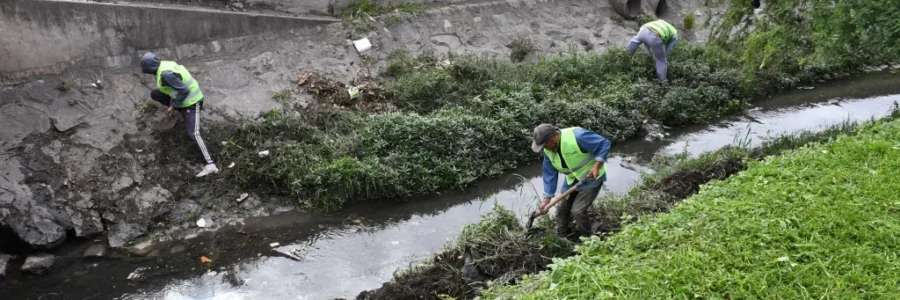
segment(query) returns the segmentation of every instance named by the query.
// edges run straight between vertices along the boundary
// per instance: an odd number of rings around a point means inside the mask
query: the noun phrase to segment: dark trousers
[[[213,164],[214,162],[200,134],[201,132],[200,112],[203,104],[202,98],[200,101],[190,107],[182,108],[174,108],[181,113],[184,120],[188,135],[191,139],[197,143],[207,164]],[[156,89],[151,91],[151,98],[156,101],[168,107],[172,100],[170,96]]]
[[[580,236],[585,237],[592,235],[592,222],[588,215],[588,211],[599,194],[602,184],[597,187],[574,192],[568,196],[565,200],[561,201],[557,207],[556,222],[557,231],[560,236],[565,236],[569,234],[569,224],[574,216]]]

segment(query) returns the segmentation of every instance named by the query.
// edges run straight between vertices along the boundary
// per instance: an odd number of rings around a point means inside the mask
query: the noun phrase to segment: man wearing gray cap
[[[594,200],[598,195],[603,183],[606,179],[606,168],[605,163],[611,145],[609,140],[592,131],[577,127],[566,128],[561,130],[550,124],[540,124],[534,130],[532,150],[537,153],[543,151],[543,176],[544,190],[543,199],[539,209],[544,212],[549,209],[548,204],[556,192],[559,172],[565,174],[566,179],[561,190],[567,190],[571,186],[580,182],[582,183],[578,188],[558,205],[556,218],[557,232],[562,236],[568,235],[569,224],[574,215],[580,236],[584,237],[592,235],[591,222],[587,213]]]

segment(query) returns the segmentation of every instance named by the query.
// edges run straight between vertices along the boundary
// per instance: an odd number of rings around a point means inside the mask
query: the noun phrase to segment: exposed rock
[[[83,257],[105,257],[109,255],[109,250],[107,246],[102,244],[93,244],[86,249],[83,254]]]
[[[102,233],[104,229],[99,213],[94,210],[79,211],[71,208],[67,208],[67,211],[71,219],[72,224],[75,229],[77,237],[90,237]]]
[[[146,275],[145,273],[150,270],[148,267],[140,267],[128,275],[127,280],[134,282],[140,282],[146,279]]]
[[[39,255],[31,256],[26,259],[21,269],[24,272],[40,275],[44,274],[49,271],[52,267],[55,260],[55,256],[47,254],[41,254]]]
[[[129,248],[129,251],[134,254],[140,256],[144,256],[148,254],[154,248],[154,244],[152,241],[148,240],[135,245]]]
[[[182,252],[186,250],[187,246],[183,244],[179,244],[174,246],[170,248],[170,254],[173,254]]]
[[[126,213],[130,221],[153,219],[157,218],[169,212],[172,208],[168,205],[173,195],[167,190],[157,186],[146,190],[136,190],[129,194],[126,198],[129,202],[126,208]]]
[[[8,261],[12,259],[12,255],[0,254],[0,277],[1,277],[5,276],[7,268],[8,268]]]
[[[147,232],[146,226],[132,223],[121,223],[113,225],[109,228],[108,237],[110,247],[121,247],[131,240],[144,234]]]
[[[184,199],[179,202],[172,211],[168,217],[175,222],[183,222],[188,220],[192,214],[200,209],[200,207],[194,200],[188,199]]]

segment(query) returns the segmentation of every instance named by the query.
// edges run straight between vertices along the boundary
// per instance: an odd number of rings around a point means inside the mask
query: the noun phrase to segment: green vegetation
[[[694,15],[689,13],[684,16],[683,21],[683,26],[685,30],[691,30],[694,28],[695,22],[695,17]]]
[[[399,112],[373,114],[336,110],[290,114],[271,114],[263,121],[237,125],[225,124],[211,131],[216,140],[227,141],[220,154],[223,160],[241,162],[233,170],[232,177],[246,188],[264,188],[296,198],[301,207],[328,210],[338,209],[349,202],[404,198],[444,189],[463,188],[477,179],[495,175],[536,158],[528,149],[530,130],[539,122],[553,122],[561,126],[580,126],[600,133],[615,142],[635,137],[643,120],[650,119],[672,126],[702,122],[744,109],[748,102],[783,89],[808,84],[819,79],[835,78],[859,68],[897,58],[900,51],[886,51],[853,59],[831,59],[829,53],[843,53],[847,48],[870,54],[897,46],[889,43],[857,43],[842,37],[866,35],[863,27],[849,26],[828,26],[839,38],[823,43],[810,40],[801,46],[788,43],[777,51],[770,51],[765,69],[746,55],[748,50],[769,45],[765,38],[718,40],[711,45],[679,44],[669,57],[669,87],[656,85],[653,59],[643,51],[628,56],[621,48],[583,55],[574,53],[521,63],[479,56],[451,57],[448,64],[432,55],[413,58],[399,50],[392,54],[385,72],[394,78],[385,88],[385,97]],[[791,29],[790,35],[804,36],[817,33],[822,24]],[[782,41],[787,32],[770,30],[771,26],[759,26],[764,37]],[[793,26],[793,19],[770,18],[786,26]],[[891,1],[871,4],[878,7],[900,3]],[[271,149],[271,156],[259,157],[257,152]],[[744,4],[738,3],[733,10],[741,11]],[[770,5],[777,12],[782,2]],[[356,10],[367,11],[370,6],[359,6]],[[883,35],[885,28],[871,31]],[[803,64],[788,61],[803,58]]]
[[[474,287],[483,287],[470,281],[489,280],[495,285],[508,283],[515,280],[510,275],[539,272],[548,268],[546,264],[538,264],[534,253],[541,253],[545,256],[543,261],[550,264],[549,257],[564,258],[571,255],[572,243],[555,235],[554,225],[551,218],[544,217],[537,220],[538,232],[526,233],[511,212],[495,207],[494,211],[479,223],[468,225],[454,243],[430,261],[407,270],[395,276],[393,280],[377,290],[363,293],[361,299],[427,298],[439,293],[457,299],[473,299],[476,295]],[[873,121],[865,124],[841,123],[820,132],[802,132],[779,137],[765,142],[757,147],[747,147],[747,140],[737,140],[736,145],[691,158],[685,153],[669,156],[657,156],[650,164],[656,172],[644,176],[641,182],[627,194],[621,197],[610,195],[596,201],[592,213],[595,223],[600,225],[600,234],[611,234],[619,230],[623,225],[650,218],[656,213],[669,211],[679,202],[699,191],[701,185],[713,180],[721,180],[745,169],[747,162],[801,148],[810,143],[833,142],[842,136],[853,135],[873,125]],[[464,279],[466,272],[463,256],[473,257],[471,253],[481,253],[471,262],[480,269],[496,270],[480,277]],[[496,287],[492,295],[510,296],[528,287]],[[881,122],[897,119],[898,115],[896,110],[893,115],[886,118]],[[517,269],[509,266],[524,266]],[[579,299],[592,297],[574,297]]]
[[[524,60],[528,55],[534,53],[537,49],[535,43],[530,39],[526,37],[516,37],[509,45],[510,51],[510,57],[512,61],[516,62],[520,62]]]
[[[891,298],[896,294],[895,275],[900,269],[895,257],[900,244],[895,233],[900,224],[895,192],[900,186],[896,179],[900,174],[900,154],[897,142],[900,138],[900,120],[863,125],[854,136],[839,136],[833,142],[813,144],[761,162],[751,162],[747,170],[727,180],[709,184],[698,194],[677,205],[670,213],[642,219],[605,240],[595,238],[578,247],[579,255],[553,262],[551,271],[526,279],[517,286],[496,288],[487,292],[485,298],[548,299],[581,298],[653,299],[666,298],[813,298],[844,299],[860,297],[873,298]]]
[[[754,19],[750,1],[733,1],[722,22],[711,35],[716,45],[732,47],[744,66],[745,74],[768,77],[770,73],[793,73],[804,74],[800,78],[813,76],[826,78],[833,74],[850,72],[864,64],[878,64],[897,59],[900,46],[896,41],[900,36],[900,23],[895,19],[900,13],[900,1],[871,1],[865,0],[825,1],[787,0],[767,2],[764,14]]]
[[[348,5],[348,7],[341,11],[340,16],[346,21],[350,21],[366,17],[371,17],[391,13],[403,14],[416,13],[421,13],[426,11],[427,7],[421,4],[407,3],[391,4],[387,6],[378,6],[374,0],[351,0]]]

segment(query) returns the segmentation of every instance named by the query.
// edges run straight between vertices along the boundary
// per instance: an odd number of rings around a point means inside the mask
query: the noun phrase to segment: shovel
[[[560,195],[552,199],[546,207],[546,211],[550,211],[548,210],[567,197],[572,193],[577,190],[577,188],[581,186],[584,182],[580,181]],[[546,214],[546,212],[542,212],[539,208],[538,210],[532,213],[528,220],[526,230],[532,230],[534,220],[538,217],[542,215]]]

